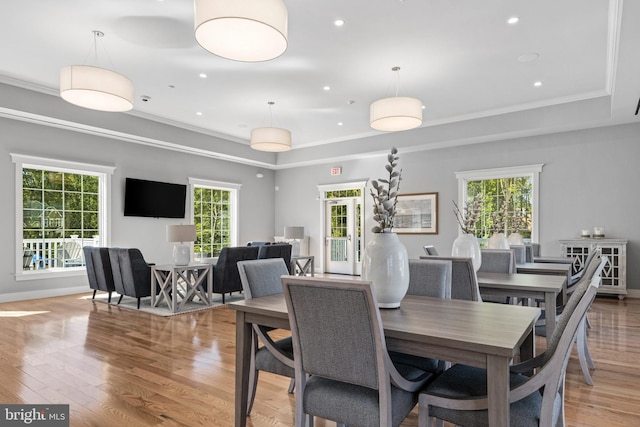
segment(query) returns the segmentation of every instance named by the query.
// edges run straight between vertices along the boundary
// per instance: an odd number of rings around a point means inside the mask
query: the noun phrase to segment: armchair
[[[113,275],[115,289],[121,295],[118,301],[118,305],[124,296],[128,296],[137,298],[137,308],[140,309],[140,299],[151,295],[151,264],[147,263],[139,249],[129,248],[108,248]]]
[[[92,299],[95,299],[97,290],[108,292],[108,301],[110,304],[112,292],[115,291],[115,287],[111,263],[108,248],[87,246],[83,248],[86,266],[86,270],[90,288],[94,290]]]
[[[258,258],[259,246],[243,246],[241,247],[227,247],[222,249],[217,262],[213,267],[213,292],[222,294],[222,302],[224,305],[225,299],[225,293],[238,292],[243,290],[237,265],[238,261],[250,260],[254,260]]]
[[[289,274],[292,274],[292,265],[291,261],[292,255],[292,245],[288,243],[275,243],[277,244],[264,245],[259,247],[258,255],[258,259],[279,258],[283,258],[288,268]]]

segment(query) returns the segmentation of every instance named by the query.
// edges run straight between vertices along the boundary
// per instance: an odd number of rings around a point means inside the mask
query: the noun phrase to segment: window
[[[236,246],[238,233],[237,226],[237,212],[239,185],[194,179],[190,179],[192,201],[191,205],[193,222],[196,226],[196,240],[194,244],[195,258],[204,258],[218,256],[223,247]]]
[[[482,240],[489,238],[494,230],[497,222],[504,221],[507,233],[518,232],[526,239],[534,242],[538,242],[538,216],[539,174],[542,170],[543,164],[534,165],[459,172],[455,173],[459,183],[459,196],[458,205],[462,211],[464,204],[472,203],[477,194],[481,194],[483,202],[476,227],[475,236]]]
[[[108,244],[108,234],[107,221],[109,185],[114,168],[101,166],[12,154],[12,160],[16,165],[16,263],[17,281],[22,278],[51,277],[51,274],[60,275],[83,269],[85,264],[82,247],[87,246],[103,246]]]

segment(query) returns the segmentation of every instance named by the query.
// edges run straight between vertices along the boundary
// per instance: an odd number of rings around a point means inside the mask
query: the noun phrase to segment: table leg
[[[172,278],[172,287],[171,304],[170,304],[172,313],[173,312],[177,312],[178,289],[178,275],[176,271],[171,272]]]
[[[552,335],[555,328],[556,320],[556,295],[551,292],[545,292],[545,318],[546,338],[548,343]]]
[[[493,427],[508,427],[510,422],[509,389],[509,358],[487,355],[488,399],[488,409],[489,425]]]
[[[235,387],[235,427],[246,427],[246,414],[248,401],[249,387],[249,376],[252,332],[250,323],[245,323],[245,313],[241,311],[236,311],[236,364]]]

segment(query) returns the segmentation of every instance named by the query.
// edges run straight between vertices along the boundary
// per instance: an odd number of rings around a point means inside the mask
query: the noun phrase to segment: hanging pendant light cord
[[[396,98],[399,94],[400,80],[400,73],[399,75],[400,67],[398,66],[396,66],[392,68],[393,69],[391,70],[396,72],[396,92],[395,94]]]

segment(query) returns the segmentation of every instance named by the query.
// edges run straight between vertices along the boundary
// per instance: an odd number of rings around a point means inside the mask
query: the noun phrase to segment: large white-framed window
[[[544,164],[528,165],[455,172],[458,183],[458,206],[462,209],[467,203],[471,203],[475,194],[482,193],[484,202],[477,227],[477,233],[482,240],[491,229],[491,214],[502,207],[505,198],[511,199],[506,203],[510,206],[510,216],[519,218],[520,226],[516,226],[517,231],[525,235],[526,239],[532,242],[538,242],[539,236],[539,176],[542,171]]]
[[[12,153],[11,157],[15,167],[15,177],[16,193],[15,201],[16,255],[15,274],[16,280],[25,280],[85,274],[85,263],[82,247],[87,246],[108,246],[110,239],[110,196],[111,180],[115,167],[39,157]]]
[[[189,178],[190,217],[196,226],[196,240],[194,244],[194,250],[195,258],[206,258],[218,256],[223,247],[237,246],[238,242],[239,228],[238,214],[239,192],[242,184],[231,183],[193,178]]]

